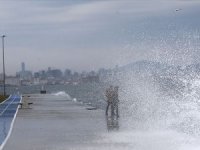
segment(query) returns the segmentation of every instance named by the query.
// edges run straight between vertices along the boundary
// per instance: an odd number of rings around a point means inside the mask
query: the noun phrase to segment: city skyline
[[[66,70],[70,70],[73,74],[73,72],[83,73],[81,72],[86,72],[85,70],[79,71],[78,71],[68,68],[63,69],[59,68],[52,67],[50,66],[46,68],[43,68],[39,70],[31,70],[30,68],[26,67],[26,63],[25,62],[21,62],[21,63],[14,74],[6,74],[6,76],[16,76],[17,73],[22,72],[28,71],[34,74],[36,72],[46,71],[51,70],[58,70],[62,71],[63,74]],[[89,70],[88,72],[93,71],[95,70]],[[0,70],[0,74],[4,74],[1,72]],[[101,69],[103,68],[98,68]],[[105,69],[104,67],[103,69]]]
[[[0,33],[6,35],[5,42],[5,53],[6,75],[14,74],[19,68],[20,63],[24,61],[30,69],[34,71],[41,70],[50,66],[54,68],[59,68],[63,70],[69,68],[75,71],[92,70],[96,70],[100,68],[112,68],[117,65],[122,66],[134,62],[142,60],[151,60],[175,65],[178,64],[190,64],[195,62],[199,63],[199,41],[200,21],[197,19],[200,12],[199,8],[200,2],[194,1],[183,1],[179,0],[171,1],[154,0],[148,1],[106,1],[96,1],[80,0],[74,1],[70,0],[66,1],[36,1],[30,0],[26,2],[22,0],[17,1],[0,1]],[[0,73],[2,69],[2,62],[0,62]]]

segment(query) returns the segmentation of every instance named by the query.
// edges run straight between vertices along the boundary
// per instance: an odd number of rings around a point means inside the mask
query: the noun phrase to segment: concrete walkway
[[[49,95],[30,95],[30,98],[24,98],[26,104],[28,100],[28,102],[34,102],[29,108],[25,108],[19,109],[12,133],[3,150],[13,150],[11,149],[20,150],[52,150],[89,149],[105,149],[115,148],[114,144],[103,143],[102,136],[104,134],[108,134],[108,130],[107,125],[112,128],[113,123],[117,126],[115,121],[113,122],[107,122],[105,118],[104,111],[99,109],[95,110],[87,110],[87,107],[79,103],[76,103],[70,100],[67,100],[66,97],[57,96]]]
[[[140,128],[143,130],[134,129],[135,127],[134,121],[128,120],[122,116],[119,123],[116,119],[105,118],[104,111],[100,110],[86,110],[87,107],[69,100],[64,97],[48,95],[32,95],[28,98],[24,98],[23,103],[28,104],[29,102],[33,102],[30,109],[28,105],[23,105],[23,109],[19,109],[12,133],[3,150],[195,150],[200,149],[200,140],[191,136],[168,129],[152,129],[148,130]],[[120,122],[120,129],[118,131],[119,125]]]

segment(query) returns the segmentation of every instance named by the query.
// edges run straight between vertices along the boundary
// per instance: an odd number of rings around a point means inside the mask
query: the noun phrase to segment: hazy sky
[[[27,69],[35,71],[45,69],[50,66],[54,68],[69,69],[80,71],[85,70],[95,70],[102,67],[113,67],[117,64],[122,65],[137,61],[146,59],[151,60],[162,61],[173,64],[178,64],[182,63],[189,64],[200,59],[198,56],[200,49],[199,42],[200,44],[200,21],[199,17],[200,11],[200,2],[193,0],[128,0],[36,0],[0,0],[0,33],[6,35],[5,42],[5,47],[6,69],[7,74],[13,74],[20,69],[21,62],[25,62]],[[2,71],[2,62],[0,62],[0,68]],[[0,49],[0,58],[2,58],[2,54]],[[177,12],[176,9],[182,9]]]

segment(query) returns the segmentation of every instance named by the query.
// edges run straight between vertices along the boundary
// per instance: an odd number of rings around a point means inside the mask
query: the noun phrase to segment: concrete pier
[[[14,125],[12,133],[5,146],[2,150],[13,150],[11,149],[20,150],[50,150],[83,149],[102,149],[102,145],[105,148],[111,146],[107,145],[107,146],[101,142],[102,137],[102,133],[107,133],[107,125],[104,111],[99,109],[92,110],[86,106],[68,99],[65,97],[49,95],[32,95],[23,99],[27,102],[33,103],[29,108],[25,108],[19,109]]]
[[[200,149],[200,140],[189,135],[169,129],[156,129],[154,128],[148,129],[139,128],[135,129],[136,126],[134,121],[128,120],[122,116],[120,121],[105,116],[105,112],[103,110],[95,109],[70,100],[66,97],[49,95],[43,94],[45,95],[30,95],[30,97],[25,97],[22,103],[25,103],[18,112],[11,135],[4,147],[3,150],[76,150],[187,150]],[[34,103],[29,106],[27,104],[29,103]]]

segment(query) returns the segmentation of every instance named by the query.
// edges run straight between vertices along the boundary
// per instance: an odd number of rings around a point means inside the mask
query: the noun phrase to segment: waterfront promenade
[[[22,102],[26,101],[33,103],[29,108],[25,108],[19,109],[14,125],[11,135],[4,147],[3,150],[9,150],[13,149],[18,150],[52,150],[85,149],[103,149],[112,147],[115,145],[107,145],[102,142],[103,134],[108,132],[104,111],[99,109],[93,110],[87,110],[92,106],[87,106],[73,101],[69,99],[66,99],[66,97],[49,95],[41,95],[30,95],[30,97],[25,96]]]
[[[92,107],[75,102],[67,98],[67,97],[44,94],[45,95],[30,95],[30,97],[25,96],[22,102],[25,104],[18,111],[11,134],[3,149],[4,150],[77,150],[195,150],[200,149],[200,140],[189,135],[169,129],[158,129],[152,128],[147,130],[141,127],[136,129],[136,123],[123,117],[121,117],[119,121],[109,118],[105,118],[105,111],[98,109],[91,110]],[[28,107],[27,103],[34,103]]]

